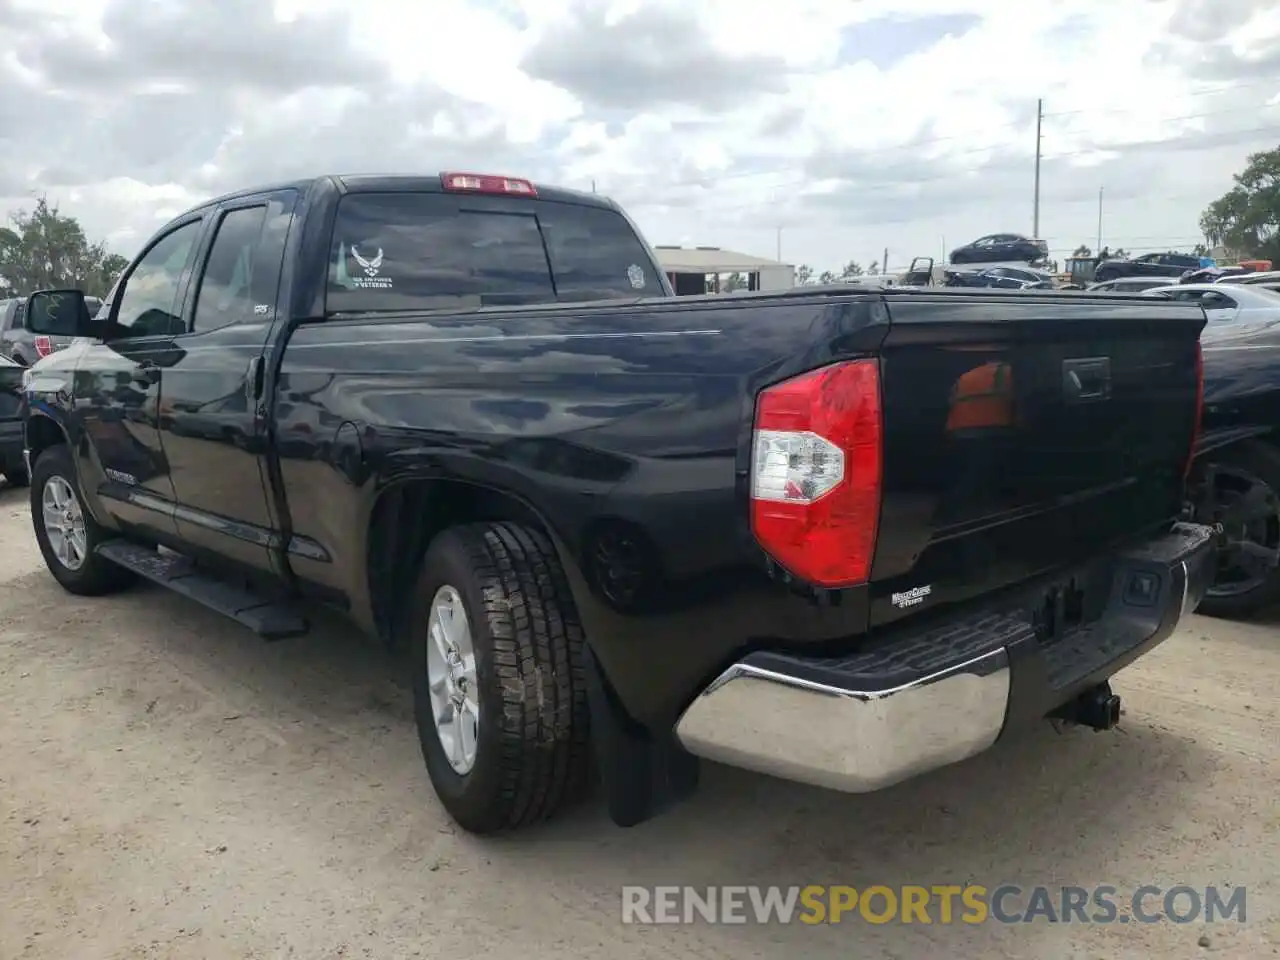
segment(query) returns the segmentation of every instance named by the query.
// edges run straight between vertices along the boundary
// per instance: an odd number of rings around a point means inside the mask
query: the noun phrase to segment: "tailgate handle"
[[[1093,402],[1109,398],[1111,389],[1110,357],[1092,357],[1088,358],[1067,359],[1063,361],[1063,390],[1065,399],[1070,403]]]

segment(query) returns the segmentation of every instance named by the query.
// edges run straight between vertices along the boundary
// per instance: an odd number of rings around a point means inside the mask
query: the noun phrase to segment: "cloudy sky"
[[[782,259],[828,270],[851,258],[867,264],[888,248],[891,267],[993,231],[1031,231],[1036,99],[1044,98],[1041,233],[1057,256],[1097,239],[1098,188],[1104,188],[1104,243],[1139,251],[1193,245],[1202,207],[1225,191],[1249,152],[1280,145],[1280,5],[1259,0],[683,0],[274,0],[129,0],[0,0],[0,207],[13,210],[42,192],[119,252],[131,255],[162,220],[210,195],[267,181],[325,172],[498,172],[607,193],[627,206],[652,242],[713,245],[772,257],[781,232]]]

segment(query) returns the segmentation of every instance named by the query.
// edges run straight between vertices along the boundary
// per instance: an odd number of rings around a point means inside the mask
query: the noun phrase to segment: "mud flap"
[[[658,815],[691,795],[696,789],[699,777],[699,760],[681,748],[671,733],[659,735],[637,723],[628,716],[608,684],[589,646],[585,655],[593,743],[610,817],[620,827],[636,826]]]

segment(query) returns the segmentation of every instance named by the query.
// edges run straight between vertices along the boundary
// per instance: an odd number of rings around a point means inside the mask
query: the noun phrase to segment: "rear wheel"
[[[94,550],[111,535],[96,523],[84,506],[70,454],[64,443],[42,451],[32,470],[31,511],[34,530],[38,544],[51,573],[65,589],[74,594],[93,596],[116,592],[133,583],[136,577],[129,571],[97,554]]]
[[[588,771],[588,711],[583,658],[584,639],[567,583],[552,545],[541,533],[516,523],[474,523],[446,530],[433,541],[425,556],[410,609],[415,714],[425,763],[437,795],[454,820],[469,832],[490,833],[523,826],[545,819],[585,790]]]
[[[1215,457],[1212,498],[1212,516],[1204,518],[1204,522],[1222,523],[1223,533],[1219,540],[1218,572],[1215,580],[1197,611],[1212,616],[1231,618],[1245,617],[1280,601],[1280,451],[1266,442],[1248,441],[1227,448]]]

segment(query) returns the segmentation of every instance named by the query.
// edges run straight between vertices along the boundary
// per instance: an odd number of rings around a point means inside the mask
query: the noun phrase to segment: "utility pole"
[[[1034,192],[1033,221],[1033,239],[1040,239],[1040,178],[1043,108],[1043,99],[1038,99],[1037,104]]]
[[[883,274],[888,274],[888,247],[884,248],[880,272]]]
[[[1098,200],[1097,246],[1094,251],[1101,251],[1102,247],[1103,223],[1103,202],[1104,188],[1100,186]]]
[[[596,182],[594,177],[591,182],[592,193],[594,194],[597,192],[596,187]]]
[[[782,257],[782,232],[783,228],[780,224],[776,229],[776,260],[781,263]]]

